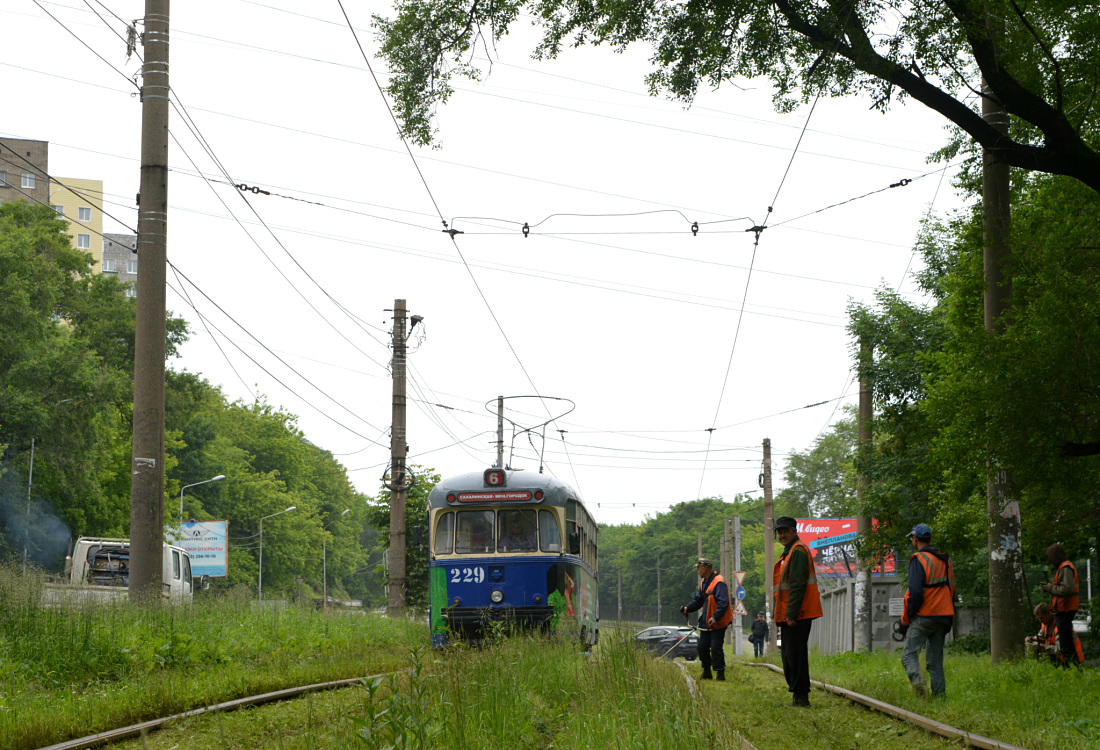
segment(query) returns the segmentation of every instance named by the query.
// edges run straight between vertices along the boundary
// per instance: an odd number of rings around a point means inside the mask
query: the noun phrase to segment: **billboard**
[[[193,577],[207,576],[212,577],[227,577],[227,521],[223,520],[213,521],[190,521],[182,523],[182,538],[178,545],[188,551],[191,561]]]
[[[837,577],[851,577],[855,574],[857,559],[854,547],[856,536],[856,518],[839,518],[837,519],[796,519],[796,530],[799,538],[807,544],[813,556],[818,576]],[[892,551],[886,558],[873,568],[872,576],[896,576],[896,556]],[[877,521],[872,520],[872,524],[877,526]]]

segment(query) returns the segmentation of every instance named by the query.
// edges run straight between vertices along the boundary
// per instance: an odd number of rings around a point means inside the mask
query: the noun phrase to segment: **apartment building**
[[[136,289],[138,257],[136,253],[137,241],[137,236],[132,234],[118,234],[108,233],[103,236],[102,273],[113,275],[128,286],[127,294],[132,297],[136,296]]]
[[[22,139],[0,138],[0,203],[19,199],[42,205],[49,204],[50,190],[48,164],[48,142]]]
[[[103,182],[99,180],[57,177],[53,179],[49,186],[49,202],[58,214],[69,221],[68,232],[76,248],[91,253],[93,260],[93,273],[103,270]]]

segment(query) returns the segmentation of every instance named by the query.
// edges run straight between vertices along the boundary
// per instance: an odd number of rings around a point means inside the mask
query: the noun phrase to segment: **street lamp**
[[[208,483],[221,481],[226,479],[225,475],[219,474],[213,478],[181,487],[180,492],[180,508],[179,512],[181,525],[183,521],[183,500],[184,490],[185,490],[191,487],[202,485]]]
[[[328,608],[327,597],[327,562],[326,541],[323,537],[322,545],[323,547],[323,605],[326,612]],[[323,534],[332,525],[344,517],[350,512],[350,508],[344,511],[335,519],[323,527]]]
[[[261,518],[259,524],[259,537],[260,541],[259,552],[259,567],[258,590],[258,598],[262,603],[262,567],[263,545],[263,537],[262,524],[263,520],[295,510],[297,506],[292,506],[282,511]]]

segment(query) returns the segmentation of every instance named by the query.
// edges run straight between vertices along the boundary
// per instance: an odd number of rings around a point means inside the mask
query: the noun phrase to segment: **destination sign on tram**
[[[480,503],[485,502],[514,502],[529,501],[532,497],[531,491],[513,491],[503,490],[501,491],[475,492],[463,492],[457,493],[457,501],[469,503],[474,502]]]

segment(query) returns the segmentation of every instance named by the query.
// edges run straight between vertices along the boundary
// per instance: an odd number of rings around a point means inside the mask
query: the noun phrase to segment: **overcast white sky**
[[[484,84],[465,83],[439,114],[441,149],[406,151],[335,0],[309,3],[194,0],[172,4],[171,84],[203,144],[176,110],[171,121],[169,259],[195,286],[169,276],[168,307],[191,322],[193,337],[171,366],[200,373],[234,399],[259,395],[297,415],[308,439],[340,456],[360,491],[374,495],[388,459],[390,403],[388,332],[395,297],[425,319],[411,339],[408,428],[411,460],[446,474],[484,469],[495,460],[495,418],[483,406],[497,397],[538,394],[574,401],[577,409],[546,429],[546,469],[578,487],[602,523],[638,522],[680,501],[756,490],[764,437],[771,437],[780,487],[785,453],[803,449],[856,398],[845,312],[850,300],[868,301],[879,285],[911,291],[912,243],[931,201],[938,213],[960,205],[949,181],[924,159],[947,139],[942,119],[915,102],[883,116],[862,100],[820,100],[791,163],[809,107],[787,116],[774,113],[764,80],[702,93],[691,108],[645,95],[646,51],[569,50],[553,63],[530,60],[536,37],[521,18]],[[48,140],[52,175],[104,180],[108,232],[136,226],[141,107],[127,79],[139,71],[138,59],[126,60],[124,23],[143,14],[139,0],[5,0],[0,15],[7,43],[0,49],[3,136]],[[371,13],[388,14],[385,1],[345,3],[368,54],[378,48],[368,25]],[[534,399],[510,402],[509,416],[527,427],[546,420],[546,410]],[[537,472],[539,460],[526,437],[516,443],[511,465]],[[817,213],[819,209],[924,175],[910,184]],[[283,197],[238,193],[227,181],[259,187]],[[464,233],[453,243],[441,230],[441,216]],[[750,227],[769,219],[755,252]],[[371,59],[379,78],[387,76],[382,60]],[[560,401],[546,401],[552,415],[563,413]]]

